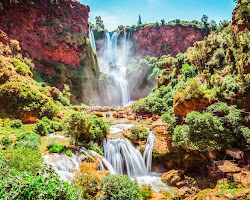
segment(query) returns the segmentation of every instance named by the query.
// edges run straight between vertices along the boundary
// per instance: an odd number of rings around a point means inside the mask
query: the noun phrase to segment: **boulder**
[[[168,171],[169,172],[163,174],[161,178],[162,182],[170,186],[174,186],[176,187],[178,182],[181,182],[184,178],[184,171],[180,170],[172,170]]]

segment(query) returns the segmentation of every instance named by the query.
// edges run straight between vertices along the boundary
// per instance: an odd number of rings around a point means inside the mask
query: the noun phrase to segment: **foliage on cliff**
[[[62,92],[56,88],[47,86],[45,83],[38,83],[32,78],[34,65],[30,60],[23,56],[19,53],[21,49],[18,41],[14,40],[7,40],[5,44],[0,41],[0,107],[7,115],[18,118],[23,118],[25,114],[30,113],[37,117],[42,116],[46,116],[51,118],[57,115],[58,111],[58,106],[69,105],[69,97],[66,91]],[[2,31],[2,39],[5,35]],[[64,87],[67,89],[67,86]]]
[[[139,100],[132,105],[133,111],[137,113],[143,113],[164,114],[163,120],[175,124],[175,117],[178,117],[178,123],[184,122],[185,125],[178,126],[171,129],[174,134],[174,144],[178,146],[181,145],[187,148],[200,150],[219,149],[224,149],[230,146],[248,149],[249,143],[249,130],[246,126],[248,121],[244,119],[248,114],[243,111],[249,112],[250,108],[248,104],[249,100],[250,85],[249,65],[250,34],[248,29],[235,33],[234,28],[231,24],[218,33],[212,32],[202,41],[197,42],[183,54],[179,54],[175,57],[168,56],[157,63],[159,69],[165,70],[158,75],[157,86],[151,94],[145,98]],[[217,110],[225,108],[228,113],[223,116],[219,116],[212,110]],[[212,104],[216,102],[226,102],[221,104]],[[206,111],[202,112],[208,107]],[[211,144],[207,145],[209,141]]]

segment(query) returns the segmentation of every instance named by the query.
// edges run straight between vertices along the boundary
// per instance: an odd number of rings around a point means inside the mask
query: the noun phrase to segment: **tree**
[[[141,25],[142,23],[141,16],[139,15],[138,25]]]
[[[217,25],[215,21],[216,20],[211,20],[209,27],[211,30],[216,30],[217,26]]]
[[[207,24],[208,20],[208,16],[204,15],[203,15],[201,19],[202,22],[205,28],[209,27],[208,26],[208,22]]]
[[[161,26],[165,26],[165,20],[163,18],[161,21]]]
[[[96,18],[96,29],[99,31],[103,31],[105,28],[103,21],[101,18],[101,16],[96,16],[95,20]]]

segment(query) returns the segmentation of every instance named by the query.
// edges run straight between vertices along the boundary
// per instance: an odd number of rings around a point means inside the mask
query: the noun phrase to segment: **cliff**
[[[96,89],[99,75],[99,70],[96,57],[86,40],[88,32],[88,19],[89,7],[81,4],[76,1],[56,0],[58,1],[44,0],[22,0],[17,3],[12,3],[8,0],[3,0],[0,12],[0,27],[11,39],[15,39],[19,41],[22,49],[22,54],[32,59],[35,64],[35,68],[43,80],[61,89],[64,83],[69,85],[73,94],[73,100],[87,103],[90,97]]]
[[[187,26],[187,27],[179,25],[173,27],[169,26],[157,27],[146,27],[138,30],[134,32],[132,37],[135,42],[135,51],[137,55],[144,56],[150,55],[151,56],[159,56],[166,55],[171,54],[169,55],[175,56],[179,53],[183,53],[197,41],[202,40],[204,35],[201,29],[195,28],[191,26]]]

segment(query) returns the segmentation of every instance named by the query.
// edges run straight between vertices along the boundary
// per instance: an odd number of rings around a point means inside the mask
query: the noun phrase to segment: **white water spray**
[[[111,164],[116,172],[120,174],[126,174],[130,177],[146,176],[147,174],[151,172],[152,158],[152,152],[154,144],[155,137],[152,132],[150,134],[147,141],[143,157],[139,150],[134,147],[129,140],[121,138],[119,138],[111,140],[104,141],[104,152],[106,160]]]
[[[126,31],[125,30],[122,36],[120,33],[115,32],[111,34],[112,33],[106,33],[105,38],[105,42],[103,51],[98,56],[101,71],[104,73],[114,77],[119,86],[120,87],[116,89],[121,92],[121,104],[123,105],[127,105],[130,101],[130,95],[128,82],[126,79],[126,73],[127,69],[126,66],[129,60],[131,43],[130,45],[130,32],[128,35]],[[111,94],[115,92],[113,91],[109,91]]]
[[[89,38],[93,48],[96,53],[96,44],[94,36],[92,29],[89,29]]]

